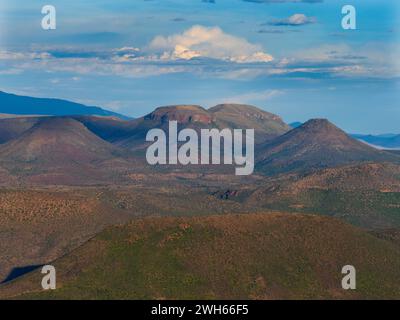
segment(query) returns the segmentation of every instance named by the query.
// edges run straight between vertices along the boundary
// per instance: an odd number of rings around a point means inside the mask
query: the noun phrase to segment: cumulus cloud
[[[200,57],[240,63],[270,62],[274,58],[269,54],[264,52],[260,45],[250,43],[245,39],[234,36],[226,33],[218,27],[207,27],[196,25],[180,34],[177,34],[166,37],[162,36],[158,36],[154,38],[149,47],[152,51],[159,52],[162,60],[189,60]]]
[[[314,17],[308,17],[304,14],[297,13],[287,18],[274,20],[268,23],[268,24],[276,26],[300,26],[308,24],[311,24],[316,22],[316,18]]]

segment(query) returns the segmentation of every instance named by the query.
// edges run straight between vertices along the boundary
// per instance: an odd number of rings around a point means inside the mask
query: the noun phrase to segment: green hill
[[[109,228],[76,250],[53,263],[57,269],[58,289],[53,291],[40,292],[41,274],[38,270],[0,287],[0,298],[55,299],[307,299],[345,299],[400,298],[400,248],[393,242],[379,238],[364,231],[331,218],[308,215],[277,214],[258,214],[179,218],[175,217],[158,217],[138,219],[127,225]],[[346,291],[341,288],[341,268],[349,263],[357,268],[357,290]]]

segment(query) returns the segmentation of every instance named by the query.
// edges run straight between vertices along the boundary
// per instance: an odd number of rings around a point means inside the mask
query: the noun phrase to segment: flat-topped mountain
[[[258,148],[256,156],[258,169],[266,173],[274,173],[306,170],[344,165],[357,162],[372,161],[399,161],[400,158],[387,152],[377,150],[361,142],[350,137],[343,131],[325,119],[312,119],[300,126]]]
[[[156,121],[160,123],[165,123],[169,121],[176,121],[181,124],[197,123],[209,125],[213,120],[212,116],[205,109],[200,106],[192,105],[177,105],[173,106],[159,107],[154,111],[144,117],[145,120],[149,120]]]
[[[146,134],[151,128],[159,128],[167,130],[169,121],[177,121],[179,130],[186,128],[191,128],[197,130],[210,128],[225,129],[223,128],[236,129],[255,129],[255,135],[256,143],[261,143],[276,137],[290,130],[290,127],[284,123],[280,117],[252,106],[236,104],[225,104],[216,106],[207,110],[200,106],[194,105],[180,105],[161,107],[143,117],[131,121],[132,128],[128,134],[116,142],[121,146],[133,149],[143,148]]]

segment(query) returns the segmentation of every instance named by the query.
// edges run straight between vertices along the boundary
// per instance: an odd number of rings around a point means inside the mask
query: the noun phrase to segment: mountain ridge
[[[270,142],[268,142],[262,146],[258,155],[256,168],[260,171],[278,173],[282,172],[307,170],[350,164],[350,163],[370,161],[399,161],[400,159],[393,154],[373,148],[359,141],[352,138],[343,131],[334,125],[326,119],[312,119]]]
[[[27,96],[23,96],[4,92],[5,91],[0,91],[0,113],[4,114],[25,115],[39,115],[56,116],[79,115],[88,115],[111,116],[117,117],[123,119],[130,119],[129,117],[94,106],[87,106],[83,104],[72,102],[67,100],[52,98],[39,98]]]

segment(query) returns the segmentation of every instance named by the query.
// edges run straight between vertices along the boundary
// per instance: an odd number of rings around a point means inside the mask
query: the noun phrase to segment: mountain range
[[[3,178],[8,177],[10,181],[0,181],[3,184],[13,181],[52,184],[81,184],[114,183],[116,176],[120,182],[126,182],[128,176],[134,173],[145,172],[150,169],[145,160],[145,148],[150,144],[144,140],[149,129],[158,128],[167,130],[169,121],[177,121],[179,129],[190,128],[198,131],[203,128],[255,129],[255,144],[256,172],[269,176],[278,174],[294,172],[309,172],[314,170],[364,162],[400,162],[399,155],[374,148],[351,137],[325,119],[313,119],[293,129],[282,121],[280,117],[252,106],[236,104],[223,104],[207,109],[194,105],[181,105],[161,107],[142,117],[131,120],[126,120],[115,117],[90,115],[46,116],[31,116],[0,119],[0,166]],[[190,166],[191,171],[207,173],[203,167]],[[32,114],[38,114],[40,110],[30,109]]]
[[[8,115],[50,115],[54,116],[73,115],[94,115],[114,117],[125,119],[129,119],[129,118],[120,114],[103,109],[99,107],[91,106],[86,106],[82,104],[60,99],[37,98],[12,94],[0,91],[0,118],[11,117]]]
[[[352,134],[351,135],[352,137],[371,145],[377,148],[384,149],[395,149],[400,150],[400,134],[390,134],[374,135]]]
[[[0,279],[7,282],[0,285],[0,298],[158,298],[250,299],[311,298],[390,298],[398,296],[399,235],[400,219],[400,152],[379,150],[347,134],[326,119],[312,119],[293,128],[285,123],[280,117],[252,106],[240,104],[222,104],[208,109],[195,105],[176,105],[160,107],[138,119],[126,119],[113,115],[94,115],[84,108],[80,114],[47,115],[30,108],[30,114],[18,114],[18,107],[11,114],[9,109],[0,118]],[[167,130],[169,121],[177,121],[179,129],[190,128],[198,131],[204,128],[255,129],[255,172],[248,177],[235,176],[229,165],[209,166],[148,166],[145,155],[148,144],[144,139],[149,129],[158,128]],[[48,263],[56,265],[61,288],[54,293],[38,293],[33,287],[41,275],[36,267]],[[340,266],[349,261],[358,265],[361,279],[359,291],[346,293],[340,290]],[[373,280],[380,285],[368,286],[362,279]],[[110,283],[117,283],[117,290]]]

